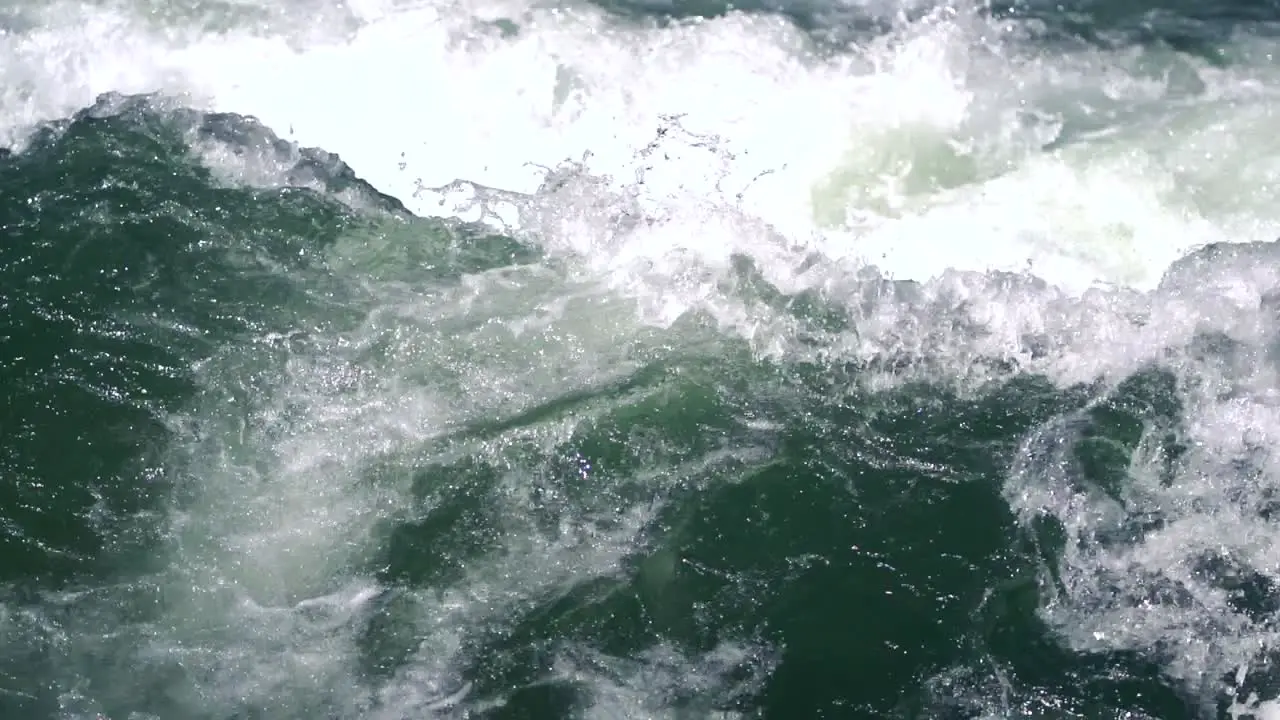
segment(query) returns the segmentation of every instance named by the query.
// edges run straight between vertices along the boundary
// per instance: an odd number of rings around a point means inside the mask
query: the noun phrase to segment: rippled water
[[[924,2],[609,3],[441,2],[5,2],[0,15],[0,261],[0,717],[103,720],[325,718],[1280,718],[1276,433],[1280,433],[1280,276],[1275,9],[1268,3],[938,5]]]

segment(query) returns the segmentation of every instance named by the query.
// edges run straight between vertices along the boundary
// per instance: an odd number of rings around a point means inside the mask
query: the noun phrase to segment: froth
[[[1166,277],[1146,323],[1165,328],[1160,336],[1147,336],[1145,360],[1149,372],[1172,373],[1164,394],[1151,401],[1168,407],[1142,410],[1144,399],[1117,401],[1142,421],[1142,433],[1118,487],[1105,486],[1086,476],[1076,455],[1087,410],[1056,418],[1030,436],[1006,487],[1006,496],[1030,528],[1034,518],[1046,514],[1062,526],[1065,536],[1059,567],[1041,614],[1071,647],[1089,651],[1133,650],[1153,655],[1168,673],[1211,703],[1234,696],[1231,712],[1241,717],[1271,717],[1273,704],[1259,699],[1276,695],[1280,685],[1272,667],[1280,639],[1272,623],[1280,548],[1275,541],[1274,510],[1279,466],[1271,450],[1280,427],[1275,390],[1275,244],[1207,251],[1182,262]]]
[[[1264,84],[1271,71],[1250,65],[1220,69],[1163,52],[1040,51],[1025,26],[996,22],[978,13],[943,8],[844,54],[819,53],[799,30],[780,17],[739,14],[659,28],[626,24],[588,7],[552,10],[510,3],[397,6],[375,3],[332,20],[316,13],[310,24],[343,31],[288,34],[271,24],[210,34],[135,20],[125,12],[61,5],[42,16],[44,28],[5,36],[6,117],[0,126],[10,137],[32,121],[65,113],[104,90],[169,90],[222,110],[256,115],[282,135],[341,154],[364,178],[423,213],[440,212],[427,189],[459,180],[532,195],[547,181],[547,170],[572,159],[658,216],[678,207],[686,219],[675,242],[696,253],[719,240],[696,231],[726,213],[756,217],[793,242],[833,259],[858,258],[900,278],[929,279],[948,269],[1030,271],[1075,294],[1098,282],[1150,289],[1169,262],[1206,241],[1258,240],[1276,214],[1265,192],[1223,194],[1246,176],[1260,189],[1272,181],[1265,155],[1245,154],[1236,138],[1264,138],[1275,103]],[[584,222],[573,232],[597,236],[603,229]],[[582,245],[571,237],[545,241]]]

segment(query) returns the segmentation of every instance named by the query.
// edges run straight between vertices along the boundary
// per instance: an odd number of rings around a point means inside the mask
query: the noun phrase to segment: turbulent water
[[[775,0],[731,7],[709,0],[452,0],[0,1],[0,194],[0,717],[37,720],[985,718],[1280,719],[1280,125],[1280,7],[1268,1],[931,3],[924,0]]]

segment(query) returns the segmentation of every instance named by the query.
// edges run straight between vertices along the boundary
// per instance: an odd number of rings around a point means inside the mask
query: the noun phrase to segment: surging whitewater
[[[30,26],[4,34],[2,137],[14,138],[33,121],[64,116],[106,91],[187,93],[210,108],[254,115],[294,140],[338,153],[372,184],[427,215],[454,211],[433,189],[458,179],[506,191],[532,193],[551,169],[573,161],[632,195],[652,213],[709,221],[734,210],[768,223],[791,247],[767,249],[796,261],[812,250],[828,258],[869,260],[897,277],[926,279],[948,269],[1031,271],[1073,293],[1100,282],[1149,290],[1172,260],[1209,241],[1269,240],[1276,215],[1268,190],[1276,72],[1263,42],[1242,37],[1236,50],[1247,62],[1222,69],[1164,51],[1037,48],[1027,41],[1035,25],[996,22],[970,9],[943,9],[842,54],[824,52],[784,18],[738,14],[659,29],[622,23],[596,10],[497,2],[404,6],[370,3],[322,13],[304,5],[256,31],[234,27],[211,33],[197,11],[149,20],[146,12],[124,7],[61,4],[22,12]],[[592,256],[668,252],[653,245],[646,250],[591,246]],[[724,254],[715,244],[684,241],[680,249],[714,258]],[[545,241],[581,252],[583,240],[571,232]]]
[[[1168,51],[1037,45],[1035,24],[995,21],[968,7],[941,8],[841,53],[825,51],[784,18],[740,14],[661,27],[619,21],[592,7],[555,8],[516,2],[399,5],[372,2],[263,12],[250,6],[158,14],[143,6],[65,3],[8,9],[0,40],[0,142],[19,142],[33,123],[65,116],[105,92],[163,92],[210,109],[254,115],[292,141],[337,152],[366,180],[420,214],[478,219],[533,239],[571,270],[565,278],[475,279],[455,295],[392,303],[357,344],[404,332],[401,356],[416,362],[437,352],[474,374],[456,382],[478,390],[464,404],[413,382],[423,368],[370,370],[325,357],[291,361],[264,409],[261,436],[244,436],[243,459],[221,446],[193,451],[215,490],[178,530],[193,538],[182,565],[206,586],[237,590],[193,596],[172,611],[179,622],[156,646],[207,636],[200,617],[237,618],[217,629],[228,656],[206,661],[225,701],[318,677],[335,697],[357,697],[343,664],[352,652],[322,630],[376,601],[382,589],[359,577],[337,592],[308,595],[361,550],[344,539],[367,536],[399,498],[351,484],[346,466],[491,413],[612,375],[632,361],[619,349],[696,307],[773,355],[805,353],[785,319],[758,315],[718,290],[736,255],[750,256],[778,289],[860,298],[868,262],[890,277],[921,281],[918,298],[865,308],[859,331],[824,337],[823,354],[867,356],[906,348],[967,377],[977,355],[1011,357],[1064,383],[1122,376],[1207,328],[1222,331],[1256,352],[1273,342],[1269,300],[1280,279],[1250,268],[1275,259],[1261,252],[1201,274],[1164,275],[1172,263],[1205,243],[1271,240],[1280,224],[1274,190],[1279,171],[1277,43],[1245,34],[1233,39],[1231,62],[1216,66]],[[1124,545],[1089,545],[1118,507],[1056,486],[1051,467],[1021,468],[1006,492],[1016,512],[1055,514],[1084,548],[1067,560],[1072,598],[1045,613],[1077,648],[1174,645],[1169,674],[1184,680],[1237,669],[1243,685],[1254,651],[1277,645],[1268,626],[1243,621],[1215,600],[1190,567],[1224,521],[1237,529],[1213,541],[1274,576],[1280,546],[1255,507],[1280,478],[1265,450],[1280,424],[1272,409],[1274,369],[1253,356],[1236,364],[1182,350],[1173,363],[1204,382],[1181,388],[1197,445],[1189,472],[1217,483],[1138,484],[1147,509],[1168,519],[1164,531]],[[568,574],[602,573],[630,547],[645,517],[638,511],[608,532],[574,528],[557,545],[528,547],[499,566],[477,569],[454,593],[409,603],[431,632],[386,712],[446,708],[467,691],[449,663],[460,650],[458,628]],[[1228,618],[1207,637],[1187,633],[1199,609],[1147,611],[1125,592],[1111,606],[1094,596],[1135,568],[1176,575]],[[599,716],[642,711],[646,691],[730,661],[712,656],[695,663],[674,653],[653,658],[645,678],[607,692]],[[473,327],[451,340],[438,329],[459,306],[524,325],[509,346]],[[208,147],[207,158],[231,182],[278,183],[278,170]],[[964,338],[938,320],[959,307],[988,332]],[[1223,464],[1244,454],[1254,458],[1258,498]],[[529,367],[524,361],[531,345],[559,365]],[[563,658],[564,673],[591,674],[585,659]],[[615,306],[587,303],[603,281]],[[476,346],[492,352],[484,362],[462,355]],[[194,538],[227,537],[225,545],[200,547]],[[299,413],[315,420],[299,428],[288,421]],[[263,491],[254,472],[276,480]],[[723,646],[725,657],[755,650]]]

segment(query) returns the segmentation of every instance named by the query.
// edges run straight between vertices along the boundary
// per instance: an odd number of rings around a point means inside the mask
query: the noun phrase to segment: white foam
[[[1246,672],[1241,669],[1233,683],[1218,679],[1261,659],[1270,662],[1280,644],[1269,609],[1244,607],[1224,584],[1258,577],[1262,594],[1280,578],[1280,552],[1271,504],[1280,486],[1280,465],[1272,451],[1280,431],[1280,405],[1276,401],[1274,294],[1280,286],[1275,270],[1275,247],[1220,252],[1214,258],[1187,263],[1168,278],[1138,333],[1144,340],[1130,347],[1142,361],[1155,361],[1177,377],[1178,428],[1148,423],[1121,487],[1106,492],[1084,481],[1070,453],[1078,440],[1074,417],[1057,418],[1031,436],[1005,489],[1011,505],[1026,521],[1043,513],[1059,520],[1067,535],[1060,570],[1061,589],[1043,609],[1043,616],[1068,644],[1079,650],[1158,652],[1165,673],[1205,692],[1243,695]],[[1172,429],[1186,450],[1166,475],[1163,436]],[[1275,703],[1257,699],[1236,707],[1243,717],[1270,717]],[[1277,678],[1263,671],[1259,687],[1274,695]],[[1264,596],[1243,603],[1269,602]]]
[[[255,114],[285,136],[339,153],[376,186],[426,213],[434,208],[414,191],[461,179],[525,193],[536,190],[550,166],[583,157],[589,172],[630,190],[648,213],[693,206],[709,224],[727,210],[759,218],[796,244],[834,258],[866,258],[898,277],[927,279],[948,268],[1031,270],[1076,294],[1097,281],[1150,289],[1171,260],[1204,241],[1259,239],[1279,217],[1267,191],[1275,170],[1255,143],[1272,141],[1273,69],[1258,65],[1219,70],[1179,58],[1081,51],[1071,55],[1030,52],[1002,40],[1011,28],[965,13],[946,10],[847,55],[819,57],[783,18],[740,15],[661,28],[620,25],[594,9],[547,9],[507,2],[361,6],[334,18],[314,12],[302,26],[346,28],[357,19],[363,23],[355,33],[282,33],[279,19],[259,29],[207,33],[135,19],[125,11],[61,4],[43,12],[44,29],[0,38],[4,98],[0,132],[11,136],[31,121],[65,114],[105,90],[187,92],[216,109]],[[1101,116],[1116,118],[1104,133],[1045,155],[1040,146]],[[686,223],[680,241],[685,250],[721,252]],[[510,18],[520,29],[513,35],[483,20]],[[676,117],[687,132],[659,137]],[[1208,90],[1188,96],[1185,75]],[[1168,65],[1167,75],[1154,74],[1142,64]],[[545,239],[580,247],[578,238]],[[1242,177],[1254,189],[1237,192]]]
[[[745,716],[741,712],[712,710],[716,695],[728,700],[735,695],[757,692],[778,661],[776,654],[767,649],[738,643],[722,642],[710,651],[692,659],[670,647],[661,645],[645,652],[633,659],[620,660],[584,647],[571,646],[557,655],[554,663],[553,678],[590,683],[593,690],[591,704],[585,715],[592,720],[625,717],[680,718],[694,715],[712,720],[736,720]],[[746,677],[734,682],[730,680],[735,671],[740,672],[747,667]],[[609,669],[602,674],[601,667]]]

